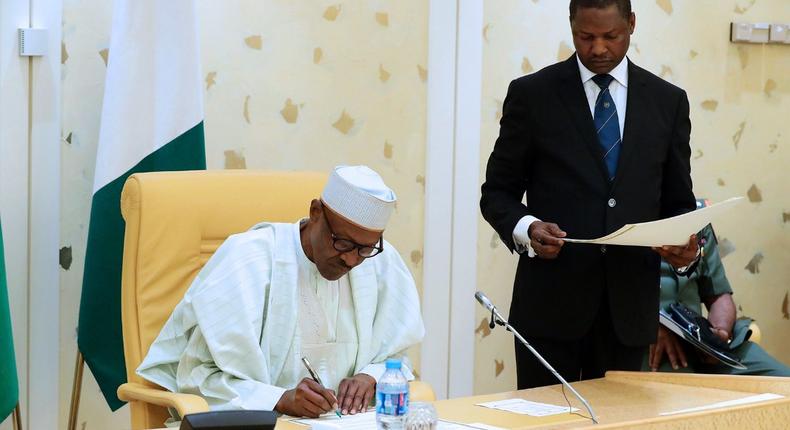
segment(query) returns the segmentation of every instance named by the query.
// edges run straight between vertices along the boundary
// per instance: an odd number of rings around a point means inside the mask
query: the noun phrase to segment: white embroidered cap
[[[338,166],[334,168],[322,193],[321,198],[324,204],[333,211],[355,224],[363,228],[374,231],[383,231],[395,207],[396,197],[394,191],[387,187],[380,176],[368,166]]]

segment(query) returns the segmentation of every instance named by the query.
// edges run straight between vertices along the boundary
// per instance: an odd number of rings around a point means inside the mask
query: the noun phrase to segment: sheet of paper
[[[294,419],[291,421],[311,427],[317,423],[328,423],[340,425],[343,429],[352,430],[365,430],[373,428],[376,428],[375,411],[371,410],[367,412],[354,415],[345,415],[341,418],[334,414],[325,414],[316,419],[302,418]]]
[[[465,424],[442,420],[438,420],[437,430],[505,430],[500,428],[477,423],[473,424]]]
[[[694,412],[740,405],[754,403],[783,398],[784,396],[771,393],[764,393],[733,400],[724,401],[702,406],[661,413],[659,415],[663,416],[670,415]]]
[[[476,404],[479,406],[530,416],[541,417],[579,411],[577,408],[570,408],[567,406],[560,406],[542,403],[534,402],[518,398],[482,403]]]
[[[698,209],[691,212],[673,217],[655,221],[635,224],[627,224],[613,233],[597,239],[581,239],[565,238],[564,241],[574,243],[608,244],[615,245],[646,246],[650,247],[666,245],[685,245],[691,235],[696,233],[716,218],[730,210],[735,206],[744,201],[744,197],[736,197],[707,207]]]
[[[472,423],[467,425],[470,427],[481,430],[506,430],[506,429],[499,427],[486,424],[482,423]]]
[[[300,418],[295,418],[290,421],[307,426],[312,428],[316,427],[320,428],[322,424],[331,424],[326,428],[331,428],[332,423],[343,430],[368,430],[376,428],[376,418],[375,411],[372,410],[364,413],[353,415],[344,415],[341,419],[334,414],[326,414],[316,419]],[[437,430],[472,430],[486,427],[478,427],[442,420],[438,420]]]

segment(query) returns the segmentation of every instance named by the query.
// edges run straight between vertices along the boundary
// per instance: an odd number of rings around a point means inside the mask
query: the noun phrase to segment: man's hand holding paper
[[[660,247],[653,247],[654,250],[665,260],[676,269],[689,266],[696,260],[699,250],[699,246],[696,234],[691,235],[687,244],[682,246],[665,245]]]
[[[553,259],[557,257],[564,243],[563,239],[567,234],[557,224],[539,221],[535,221],[530,225],[529,230],[530,244],[538,257],[546,259]]]

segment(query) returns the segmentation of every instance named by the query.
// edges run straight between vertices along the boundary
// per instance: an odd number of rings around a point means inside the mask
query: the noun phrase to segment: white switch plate
[[[769,42],[770,36],[771,24],[765,23],[731,23],[731,27],[730,40],[733,42],[748,43],[763,44]]]
[[[790,24],[782,24],[776,23],[771,25],[769,39],[771,43],[777,43],[790,44]]]
[[[731,25],[731,29],[730,40],[733,42],[749,42],[751,38],[751,24],[747,23],[736,23],[732,22]]]
[[[770,24],[766,23],[756,23],[752,25],[751,39],[750,42],[753,43],[768,43],[769,39],[770,28]]]
[[[48,38],[46,29],[20,28],[19,31],[19,56],[44,56],[47,52],[47,48]]]

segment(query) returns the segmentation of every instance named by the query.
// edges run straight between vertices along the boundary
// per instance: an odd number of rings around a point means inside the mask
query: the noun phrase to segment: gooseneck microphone
[[[474,294],[476,295],[475,296],[476,300],[488,310],[493,312],[497,309],[496,308],[483,292],[479,291]]]
[[[598,424],[597,418],[593,410],[589,404],[555,369],[522,337],[518,331],[507,322],[501,315],[497,309],[483,292],[477,291],[475,295],[476,300],[485,308],[492,313],[492,319],[490,325],[492,329],[498,324],[503,326],[515,336],[532,354],[547,369],[560,381],[562,385],[570,390],[581,402],[585,407],[589,413],[593,423]]]

